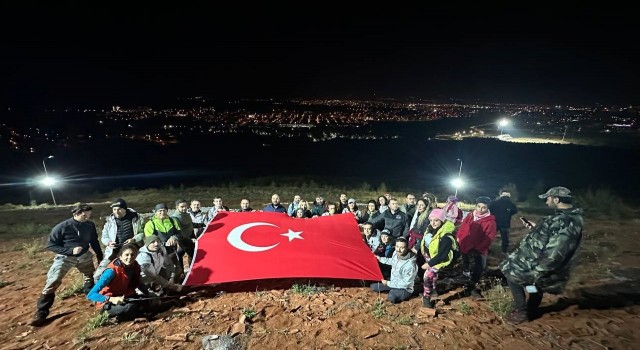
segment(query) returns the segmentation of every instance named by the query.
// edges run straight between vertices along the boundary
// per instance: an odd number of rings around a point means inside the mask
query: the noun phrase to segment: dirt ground
[[[0,240],[0,313],[0,349],[200,349],[204,335],[237,333],[234,340],[247,349],[590,349],[640,349],[640,288],[640,220],[629,221],[613,222],[586,219],[586,230],[579,261],[565,294],[560,296],[545,295],[543,302],[543,315],[534,321],[516,326],[506,324],[492,309],[492,303],[487,300],[474,300],[460,293],[461,280],[455,269],[439,282],[441,297],[435,317],[424,314],[419,296],[398,305],[387,303],[385,296],[371,292],[364,281],[266,281],[217,286],[205,291],[193,292],[182,300],[181,305],[150,320],[112,324],[85,333],[84,342],[79,339],[88,320],[99,314],[81,294],[55,301],[48,325],[38,328],[27,325],[34,313],[36,300],[43,286],[54,253],[39,251],[33,257],[21,246],[32,239]],[[80,276],[74,271],[66,277],[57,294],[63,293]],[[486,285],[491,286],[489,277],[498,275],[496,268],[499,258],[490,257]],[[525,230],[514,220],[512,247],[520,240]],[[292,284],[307,285],[306,290],[292,288]],[[491,251],[499,251],[499,237]],[[537,219],[536,215],[527,215],[531,219]]]

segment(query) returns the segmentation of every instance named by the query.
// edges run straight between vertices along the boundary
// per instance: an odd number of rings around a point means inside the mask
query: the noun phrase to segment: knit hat
[[[125,200],[120,198],[116,199],[115,199],[110,206],[111,208],[118,207],[123,209],[127,209],[127,204]]]
[[[381,235],[384,235],[391,236],[391,232],[387,229],[383,229],[381,232]]]
[[[78,215],[83,212],[92,210],[92,207],[87,204],[82,203],[75,206],[71,209],[72,214],[74,215]]]
[[[477,203],[475,204],[481,204],[479,203],[487,204],[487,205],[491,203],[491,199],[489,197],[483,196],[479,196],[481,197],[476,198],[475,202]]]
[[[154,212],[156,212],[162,209],[167,210],[168,210],[168,208],[165,204],[161,203],[158,204],[157,203],[154,209]]]
[[[446,220],[446,213],[444,210],[440,209],[433,209],[429,214],[429,219],[436,218],[434,219],[438,219],[443,222]]]
[[[459,200],[456,196],[452,195],[450,195],[447,199],[448,203],[449,202],[457,203]]]
[[[144,239],[144,245],[147,247],[152,243],[156,241],[160,242],[160,238],[156,235],[149,235],[151,236],[146,236]]]

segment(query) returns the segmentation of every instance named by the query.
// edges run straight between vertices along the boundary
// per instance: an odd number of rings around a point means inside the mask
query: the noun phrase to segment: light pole
[[[509,123],[510,122],[506,119],[503,119],[498,122],[499,127],[500,131],[500,135],[504,134],[503,133],[504,127],[508,125]]]
[[[45,172],[46,180],[48,184],[52,198],[54,206],[58,205],[56,203],[56,202],[53,191],[52,190],[52,182],[48,174],[45,163],[46,159],[50,159],[55,157],[51,155],[47,156],[49,157],[44,158],[42,163]]]
[[[568,127],[568,125],[565,125],[565,128],[562,139],[562,142],[564,142],[566,134]]]
[[[457,159],[460,163],[459,171],[458,176],[455,193],[454,196],[458,197],[457,196],[458,189],[461,184],[461,177],[462,161],[461,159]]]

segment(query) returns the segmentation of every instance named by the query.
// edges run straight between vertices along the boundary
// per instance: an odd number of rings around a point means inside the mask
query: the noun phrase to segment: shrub
[[[378,319],[382,317],[386,314],[386,310],[383,299],[377,299],[373,306],[372,307],[372,312],[375,318]]]
[[[471,315],[473,310],[472,309],[466,302],[467,301],[462,301],[459,306],[459,310],[462,314],[467,315]]]
[[[597,218],[604,217],[616,219],[633,217],[633,210],[622,202],[622,198],[609,189],[605,188],[603,189],[598,189],[594,191],[590,189],[583,193],[574,196],[574,200],[575,204],[583,209],[586,216]]]
[[[485,297],[490,307],[494,313],[501,318],[505,317],[511,310],[513,299],[510,291],[505,288],[502,284],[500,279],[493,279],[491,282],[491,288],[485,293]]]
[[[80,343],[84,343],[89,333],[96,329],[104,326],[108,324],[109,318],[107,312],[101,312],[101,313],[92,318],[90,318],[80,332],[77,337],[77,341]]]
[[[255,310],[248,308],[244,308],[242,312],[244,316],[248,319],[252,319],[254,317],[258,314]]]
[[[318,286],[309,284],[294,284],[291,288],[292,292],[296,294],[300,294],[309,295],[318,294],[326,291],[330,289],[330,288],[322,286]]]
[[[73,296],[81,294],[84,292],[83,285],[84,285],[83,280],[78,278],[74,278],[73,282],[70,286],[66,287],[63,291],[58,294],[58,297],[62,300],[66,299]]]
[[[31,258],[35,258],[39,252],[43,250],[44,246],[41,241],[40,239],[35,239],[30,243],[23,243],[23,247],[27,252],[27,253]]]

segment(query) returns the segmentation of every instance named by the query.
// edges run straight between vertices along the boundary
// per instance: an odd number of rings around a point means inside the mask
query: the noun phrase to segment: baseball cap
[[[559,197],[566,197],[571,198],[571,192],[568,188],[559,186],[555,187],[553,187],[549,189],[546,193],[542,194],[541,193],[538,197],[542,199],[546,198],[550,196]]]
[[[352,203],[356,203],[356,200],[354,198],[350,198],[349,200],[348,198],[348,204]]]

